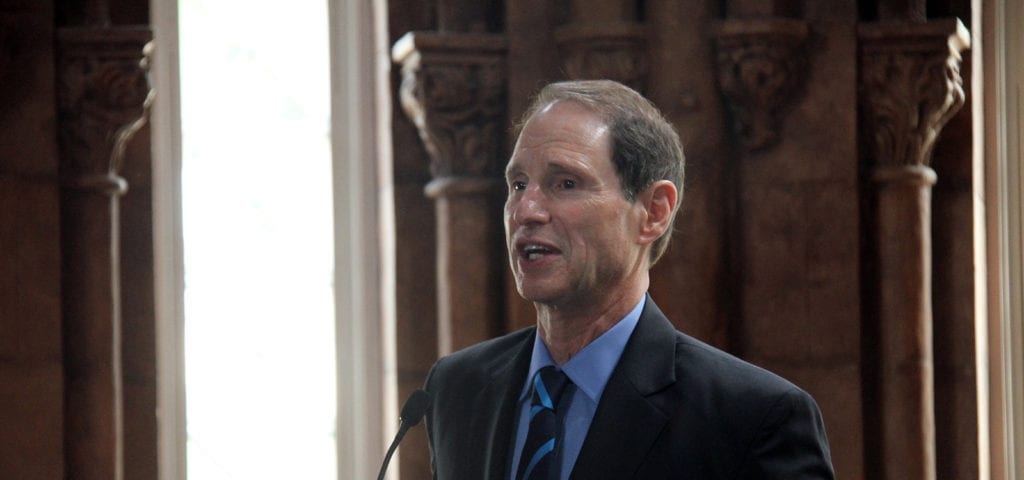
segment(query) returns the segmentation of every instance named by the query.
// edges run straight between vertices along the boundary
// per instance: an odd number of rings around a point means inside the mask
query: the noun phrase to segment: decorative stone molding
[[[861,48],[860,61],[860,103],[866,136],[877,164],[895,166],[928,165],[936,138],[945,124],[964,104],[965,96],[960,72],[961,52],[969,47],[969,34],[958,18],[924,23],[884,22],[862,25],[859,30]]]
[[[764,150],[776,144],[780,135],[781,115],[784,108],[793,102],[806,77],[807,57],[804,46],[809,31],[806,23],[799,20],[779,18],[733,19],[721,21],[714,25],[713,32],[716,54],[716,68],[719,87],[733,116],[733,127],[748,151]]]
[[[147,76],[148,60],[152,46],[152,32],[147,28],[119,27],[74,27],[59,29],[58,34],[58,85],[61,159],[65,185],[69,187],[96,190],[109,194],[121,194],[126,188],[126,182],[118,175],[128,141],[144,125],[153,95]]]
[[[642,92],[647,81],[648,67],[645,31],[644,25],[634,22],[622,22],[599,24],[571,24],[558,30],[555,35],[564,59],[563,66],[568,77],[574,79],[611,79],[627,85]]]
[[[877,311],[867,313],[873,333],[868,340],[878,347],[865,360],[864,372],[873,385],[868,386],[878,393],[867,402],[871,436],[868,441],[878,446],[878,456],[867,460],[878,478],[911,478],[927,480],[937,479],[932,294],[931,189],[936,180],[935,172],[928,166],[935,140],[945,124],[965,102],[959,67],[960,53],[970,45],[967,31],[957,19],[923,23],[891,20],[859,26],[860,55],[859,102],[862,136],[869,149],[875,235],[873,250],[876,290],[865,294],[877,298]]]
[[[394,61],[401,64],[402,80],[399,93],[403,109],[416,126],[431,159],[431,171],[435,179],[468,178],[498,178],[503,165],[502,150],[506,107],[506,41],[504,36],[496,34],[409,32],[393,45],[392,56]]]
[[[496,34],[432,32],[409,32],[392,47],[392,60],[401,64],[402,80],[399,93],[403,109],[415,125],[431,159],[432,180],[426,187],[426,195],[434,200],[436,217],[437,315],[438,354],[443,355],[494,336],[491,322],[480,320],[499,317],[503,277],[493,266],[502,264],[502,227],[493,220],[501,211],[497,193],[502,190],[506,120],[506,38]]]

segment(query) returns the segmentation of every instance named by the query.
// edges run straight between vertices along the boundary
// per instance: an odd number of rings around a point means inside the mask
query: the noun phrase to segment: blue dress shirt
[[[560,479],[568,479],[582,446],[603,391],[641,315],[646,299],[645,294],[633,309],[619,322],[585,347],[567,362],[559,367],[573,383],[563,394],[572,396],[563,400],[570,402],[563,420],[563,437],[561,450],[554,452],[560,456],[555,459],[560,465]],[[528,375],[519,397],[520,412],[509,478],[514,479],[529,426],[529,417],[531,392],[531,381],[538,370],[549,365],[556,365],[542,339],[536,335]]]

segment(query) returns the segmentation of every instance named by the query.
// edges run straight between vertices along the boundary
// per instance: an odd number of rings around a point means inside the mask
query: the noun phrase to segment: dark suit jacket
[[[808,394],[780,377],[738,359],[675,330],[649,297],[640,319],[604,391],[572,473],[572,479],[821,479],[834,477],[828,444],[818,406]],[[447,480],[507,479],[517,415],[516,405],[529,365],[535,329],[531,327],[466,349],[440,359],[432,369],[425,386],[434,399],[426,420],[435,479]]]

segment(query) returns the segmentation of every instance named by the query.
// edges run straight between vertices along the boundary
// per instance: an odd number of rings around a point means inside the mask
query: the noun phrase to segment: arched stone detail
[[[762,18],[758,19],[732,19],[721,21],[714,26],[713,32],[716,50],[716,69],[720,89],[733,116],[733,128],[749,152],[768,149],[778,142],[782,123],[781,116],[784,108],[793,103],[806,77],[808,66],[804,44],[808,34],[808,27],[804,21],[781,18]]]

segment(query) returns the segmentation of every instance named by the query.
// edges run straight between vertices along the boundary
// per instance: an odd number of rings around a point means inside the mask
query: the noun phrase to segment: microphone
[[[420,422],[424,415],[431,405],[432,399],[429,393],[421,389],[417,389],[411,393],[402,408],[399,419],[400,421],[399,428],[387,452],[384,460],[381,466],[377,479],[383,480],[388,466],[393,454],[407,431]]]

